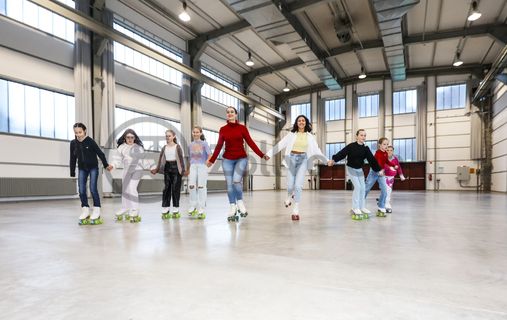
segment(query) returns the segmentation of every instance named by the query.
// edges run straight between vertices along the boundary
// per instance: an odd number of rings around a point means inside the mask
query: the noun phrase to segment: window
[[[337,143],[327,143],[326,146],[326,157],[329,159],[331,159],[331,157],[345,147],[345,143],[344,142],[341,142]],[[341,161],[338,163],[342,163],[345,161]]]
[[[417,104],[417,90],[413,89],[413,90],[398,91],[393,93],[393,114],[397,114],[412,113],[416,112]]]
[[[239,110],[240,107],[240,103],[239,99],[222,91],[208,85],[205,82],[201,88],[201,95],[204,97],[219,103],[225,106],[232,106]],[[201,70],[202,74],[209,77],[222,84],[236,91],[240,92],[240,86],[231,80],[230,80],[207,67],[203,67]]]
[[[366,142],[365,140],[365,145],[368,146],[373,154],[376,152],[377,148],[377,142],[379,141],[375,140],[367,140]]]
[[[465,108],[466,98],[466,84],[457,84],[459,85],[437,86],[437,110],[443,110],[454,109]]]
[[[305,103],[303,104],[297,104],[291,105],[291,115],[292,121],[295,121],[296,117],[300,115],[304,115],[305,116],[311,121],[311,108],[310,103]]]
[[[114,59],[118,62],[129,66],[163,80],[171,83],[177,86],[181,86],[182,82],[182,73],[154,59],[114,41]],[[142,43],[168,57],[179,62],[182,62],[182,56],[169,49],[169,46],[163,47],[161,42],[154,42],[158,39],[148,39],[146,35],[141,35],[128,29],[117,23],[113,24],[114,29]]]
[[[345,99],[343,98],[341,99],[333,100],[329,100],[325,101],[325,117],[326,121],[338,120],[342,120],[345,119]]]
[[[393,141],[394,153],[397,157],[400,162],[407,162],[416,161],[416,139],[414,138],[409,138],[405,139],[394,139]]]
[[[154,151],[160,151],[162,147],[166,144],[165,139],[165,131],[171,129],[175,131],[179,143],[183,137],[181,135],[181,124],[178,122],[138,112],[125,109],[120,107],[115,107],[115,126],[116,140],[120,137],[127,128],[133,129],[143,142],[145,150]]]
[[[58,15],[27,0],[0,0],[0,13],[35,28],[51,34],[57,37],[72,43],[74,43],[75,27],[73,22]],[[73,0],[57,0],[60,2],[70,7],[74,8],[75,4]]]
[[[363,118],[364,117],[375,117],[378,115],[379,103],[379,94],[376,94],[372,95],[358,96],[359,113],[359,117]]]
[[[25,135],[36,136],[69,140],[74,138],[72,127],[75,121],[75,105],[74,98],[75,97],[14,82],[0,79],[0,131]]]

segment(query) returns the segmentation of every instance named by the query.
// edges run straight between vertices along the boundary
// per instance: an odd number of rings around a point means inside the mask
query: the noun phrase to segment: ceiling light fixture
[[[364,67],[361,67],[361,72],[358,77],[360,79],[365,79],[367,76],[364,71]]]
[[[248,60],[244,63],[248,66],[251,67],[255,64],[253,60],[252,61],[251,53],[249,50],[248,55]]]
[[[179,15],[179,19],[185,22],[187,22],[191,19],[188,13],[187,12],[187,5],[186,1],[183,1],[183,10]]]
[[[453,60],[453,65],[454,67],[458,67],[462,65],[463,63],[463,62],[460,58],[460,52],[458,52],[460,51],[456,52],[456,55],[454,61]]]
[[[285,92],[289,92],[290,90],[289,86],[288,88],[288,83],[286,80],[285,85],[286,86],[282,89],[284,93]]]
[[[480,18],[482,14],[477,10],[478,3],[476,2],[478,1],[473,1],[472,4],[472,10],[470,14],[467,19],[469,21],[474,21]]]

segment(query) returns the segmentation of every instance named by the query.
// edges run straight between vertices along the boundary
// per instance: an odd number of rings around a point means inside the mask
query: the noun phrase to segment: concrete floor
[[[304,191],[302,206],[302,221],[290,222],[290,212],[281,205],[284,192],[257,192],[244,195],[251,216],[239,223],[226,223],[226,195],[210,193],[207,220],[194,221],[184,216],[178,221],[160,221],[158,198],[143,198],[142,211],[143,220],[140,224],[114,223],[113,214],[121,199],[105,199],[103,204],[105,224],[98,226],[78,226],[79,204],[77,200],[52,201],[0,204],[0,319],[322,319],[507,319],[507,198],[504,193],[479,195],[465,192],[394,192],[395,213],[383,219],[373,217],[368,221],[352,221],[348,214],[352,197],[348,191]],[[375,192],[369,199],[369,208],[374,209]],[[185,195],[182,200],[185,205],[188,200]]]

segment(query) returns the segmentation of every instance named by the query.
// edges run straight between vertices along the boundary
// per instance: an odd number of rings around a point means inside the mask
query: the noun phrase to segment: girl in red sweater
[[[241,217],[246,217],[248,214],[243,201],[243,177],[247,164],[247,156],[243,144],[245,140],[252,150],[260,157],[269,160],[269,157],[262,152],[255,143],[250,136],[248,129],[237,121],[237,110],[231,106],[226,109],[227,120],[227,124],[219,129],[219,138],[213,154],[206,163],[209,168],[216,160],[225,141],[225,151],[223,155],[222,165],[227,185],[227,190],[230,206],[230,215],[227,221],[239,221],[237,213],[239,212]]]
[[[385,217],[386,213],[385,204],[387,196],[387,187],[383,169],[386,165],[392,168],[392,170],[396,170],[397,166],[388,160],[387,148],[389,144],[389,140],[385,137],[381,137],[378,142],[378,149],[375,154],[375,158],[382,169],[380,172],[375,172],[374,170],[370,170],[366,180],[365,193],[365,199],[373,186],[377,180],[381,191],[379,199],[378,204],[377,216],[381,217]]]

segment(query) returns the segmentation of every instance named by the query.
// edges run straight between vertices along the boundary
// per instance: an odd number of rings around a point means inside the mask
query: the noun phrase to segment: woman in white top
[[[299,214],[299,206],[305,175],[309,165],[313,167],[313,160],[320,160],[329,164],[329,161],[319,148],[313,134],[311,134],[312,128],[311,124],[307,117],[303,115],[298,115],[294,123],[291,132],[275,145],[274,148],[266,153],[269,158],[283,149],[285,149],[285,155],[282,164],[288,168],[287,175],[287,189],[288,195],[284,203],[287,208],[292,204],[293,197],[295,202],[291,219],[296,221],[300,219]]]
[[[117,168],[123,165],[122,188],[122,209],[116,212],[116,219],[120,221],[125,217],[126,221],[128,218],[132,222],[137,222],[141,221],[141,217],[139,215],[139,201],[137,188],[146,166],[146,162],[143,158],[144,152],[143,143],[133,129],[127,129],[117,141],[117,147],[118,155],[114,157],[113,168]]]

